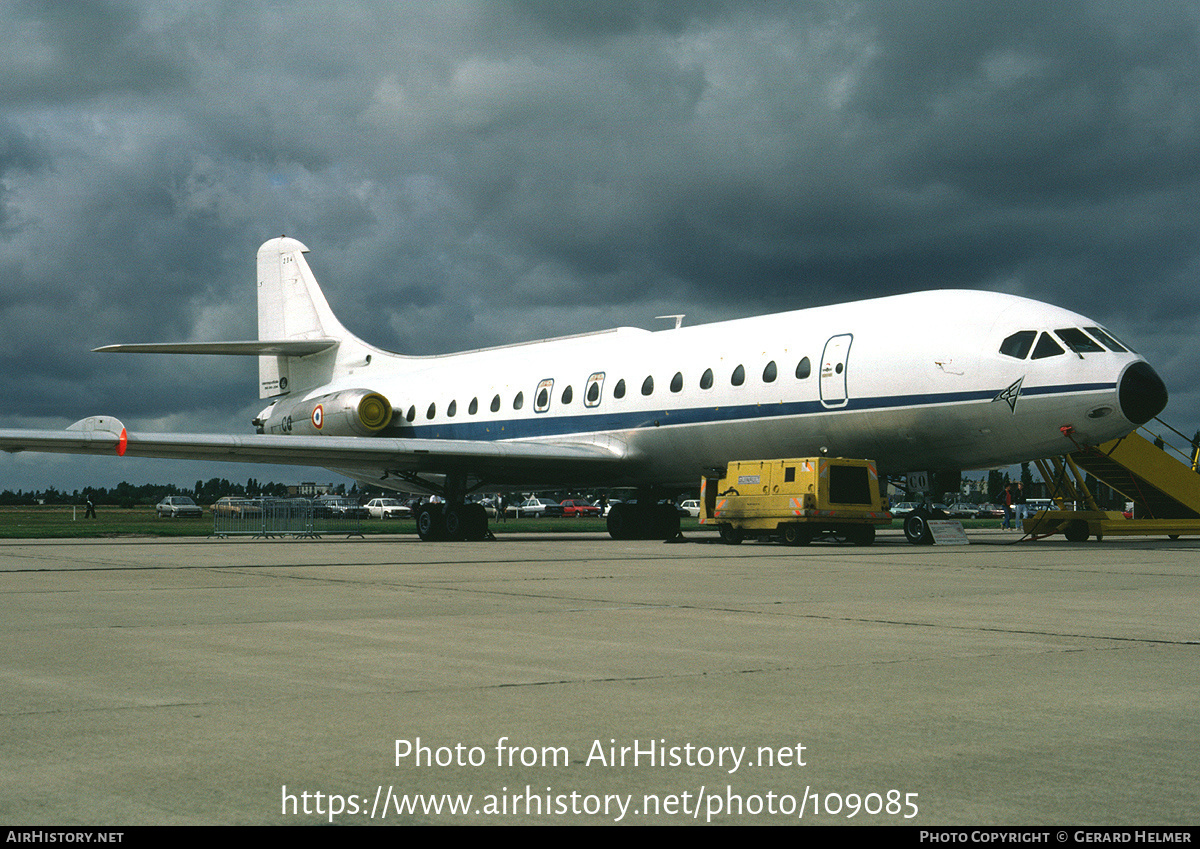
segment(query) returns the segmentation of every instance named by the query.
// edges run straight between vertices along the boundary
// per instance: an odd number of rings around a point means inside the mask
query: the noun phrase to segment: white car
[[[411,509],[403,504],[396,498],[376,498],[369,501],[366,505],[366,510],[371,518],[380,519],[408,518],[411,514]]]
[[[202,516],[202,510],[190,497],[182,496],[171,496],[165,498],[156,505],[157,515],[161,518],[166,517],[173,518],[192,517],[197,518]]]
[[[694,518],[698,518],[700,513],[700,500],[692,499],[683,501],[679,506],[680,514],[684,513],[688,516]]]
[[[505,513],[514,515],[518,518],[525,517],[562,517],[563,509],[560,504],[544,499],[532,496],[521,504],[508,506]]]

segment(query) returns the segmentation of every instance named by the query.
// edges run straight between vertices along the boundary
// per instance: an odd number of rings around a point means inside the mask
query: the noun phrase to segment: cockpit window
[[[1050,334],[1043,332],[1038,340],[1032,355],[1032,359],[1038,359],[1061,355],[1065,353],[1064,349],[1058,344]]]
[[[1003,341],[999,350],[1001,354],[1020,359],[1025,359],[1028,355],[1031,347],[1038,332],[1031,330],[1026,330],[1012,334]]]
[[[1080,354],[1087,353],[1102,353],[1105,349],[1077,328],[1065,328],[1055,330],[1056,335],[1073,351]]]
[[[1127,348],[1122,345],[1113,337],[1101,328],[1097,327],[1085,327],[1084,329],[1106,347],[1115,352],[1126,352]]]

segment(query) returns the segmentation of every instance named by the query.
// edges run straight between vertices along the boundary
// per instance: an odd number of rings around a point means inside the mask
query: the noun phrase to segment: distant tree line
[[[212,478],[206,482],[197,480],[193,489],[182,488],[173,484],[154,484],[134,485],[123,481],[113,488],[87,487],[69,492],[50,487],[44,490],[19,491],[5,490],[0,493],[0,506],[24,506],[40,504],[55,505],[81,505],[90,497],[95,504],[121,507],[152,506],[165,497],[174,495],[189,496],[202,505],[209,505],[223,497],[288,497],[288,484],[264,482],[251,478],[244,483],[234,483],[222,478]]]

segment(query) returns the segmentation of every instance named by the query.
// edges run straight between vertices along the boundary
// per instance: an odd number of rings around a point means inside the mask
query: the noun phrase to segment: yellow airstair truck
[[[885,496],[881,495],[876,465],[872,460],[819,457],[811,458],[730,462],[725,470],[710,470],[701,481],[701,524],[716,525],[724,543],[737,544],[747,537],[776,538],[788,545],[805,545],[822,535],[860,545],[874,543],[876,526],[891,524],[892,516],[887,512]]]

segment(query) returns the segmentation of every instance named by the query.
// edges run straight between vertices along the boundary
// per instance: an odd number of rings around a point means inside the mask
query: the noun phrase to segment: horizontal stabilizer
[[[337,346],[340,340],[328,337],[312,339],[266,340],[186,343],[152,343],[107,345],[92,350],[96,352],[117,353],[151,353],[254,356],[270,355],[285,356],[304,356],[321,352]]]

